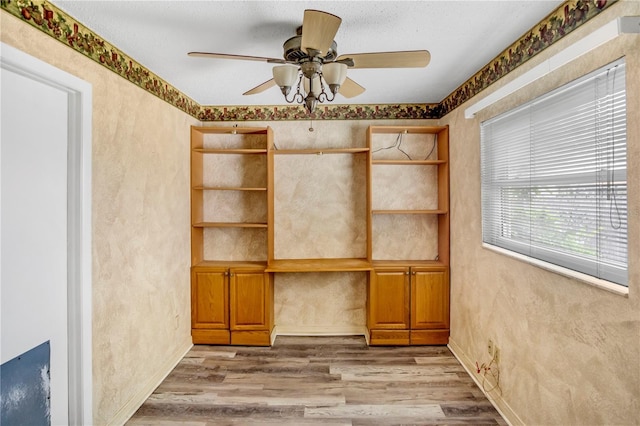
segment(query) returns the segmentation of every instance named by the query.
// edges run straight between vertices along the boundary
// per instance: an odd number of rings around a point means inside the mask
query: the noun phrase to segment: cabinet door
[[[449,329],[449,288],[448,275],[445,269],[436,271],[417,267],[411,269],[411,329]]]
[[[191,290],[192,306],[192,328],[197,329],[229,329],[229,309],[228,311],[229,290],[227,272],[226,268],[209,268],[205,270],[194,269],[192,272]]]
[[[270,280],[268,274],[263,271],[251,271],[236,269],[231,269],[230,274],[230,280],[231,330],[267,330],[270,316],[269,298],[270,288]]]
[[[371,272],[371,278],[369,288],[368,319],[369,325],[369,329],[390,329],[394,330],[405,329],[409,329],[409,268],[378,268]]]

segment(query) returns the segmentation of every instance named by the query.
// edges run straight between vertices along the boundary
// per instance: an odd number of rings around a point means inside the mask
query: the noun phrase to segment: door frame
[[[68,93],[68,139],[67,150],[68,154],[67,177],[67,240],[68,244],[67,263],[67,299],[68,303],[67,316],[69,380],[69,425],[93,424],[92,409],[93,402],[92,381],[92,262],[91,239],[91,190],[92,90],[91,84],[0,41],[0,68]]]

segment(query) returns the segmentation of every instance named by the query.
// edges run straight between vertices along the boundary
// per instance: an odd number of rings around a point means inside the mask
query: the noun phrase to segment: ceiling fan
[[[346,76],[347,68],[415,68],[426,67],[430,60],[430,53],[426,50],[384,52],[349,54],[338,56],[336,43],[334,38],[342,21],[339,17],[323,11],[307,9],[304,13],[302,26],[298,28],[297,35],[283,42],[284,59],[205,52],[189,52],[188,56],[211,58],[257,61],[279,64],[273,68],[273,78],[242,94],[249,95],[260,93],[274,86],[278,85],[288,103],[296,102],[305,105],[306,110],[311,114],[315,109],[318,102],[333,101],[337,93],[347,98],[354,97],[364,92],[365,88]],[[293,85],[297,88],[292,92]],[[329,93],[325,90],[328,85]]]

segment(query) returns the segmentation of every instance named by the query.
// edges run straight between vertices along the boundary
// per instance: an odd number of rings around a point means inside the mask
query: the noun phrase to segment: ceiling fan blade
[[[348,58],[353,59],[354,64],[352,68],[413,68],[426,67],[430,61],[430,53],[426,50],[419,50],[415,51],[405,51],[387,52],[348,54],[339,56],[336,60],[338,62]]]
[[[189,52],[187,56],[196,57],[208,58],[221,59],[225,59],[244,60],[265,62],[274,63],[286,63],[286,61],[282,59],[252,56],[239,55],[227,54],[204,52]]]
[[[269,80],[255,87],[244,93],[242,94],[245,95],[251,95],[260,93],[276,85],[274,78]]]
[[[308,49],[316,50],[325,55],[330,49],[342,20],[337,16],[321,11],[308,9],[304,11],[304,15],[302,28],[301,49],[308,54]]]
[[[366,89],[348,77],[347,77],[341,86],[340,85],[339,93],[346,98],[351,98],[359,95],[363,93]]]

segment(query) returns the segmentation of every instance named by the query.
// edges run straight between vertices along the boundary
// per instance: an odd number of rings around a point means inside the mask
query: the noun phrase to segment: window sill
[[[529,264],[563,276],[577,280],[584,283],[607,291],[624,297],[628,297],[629,289],[627,287],[604,280],[566,268],[536,259],[486,243],[482,243],[482,247],[495,252],[524,262]]]

